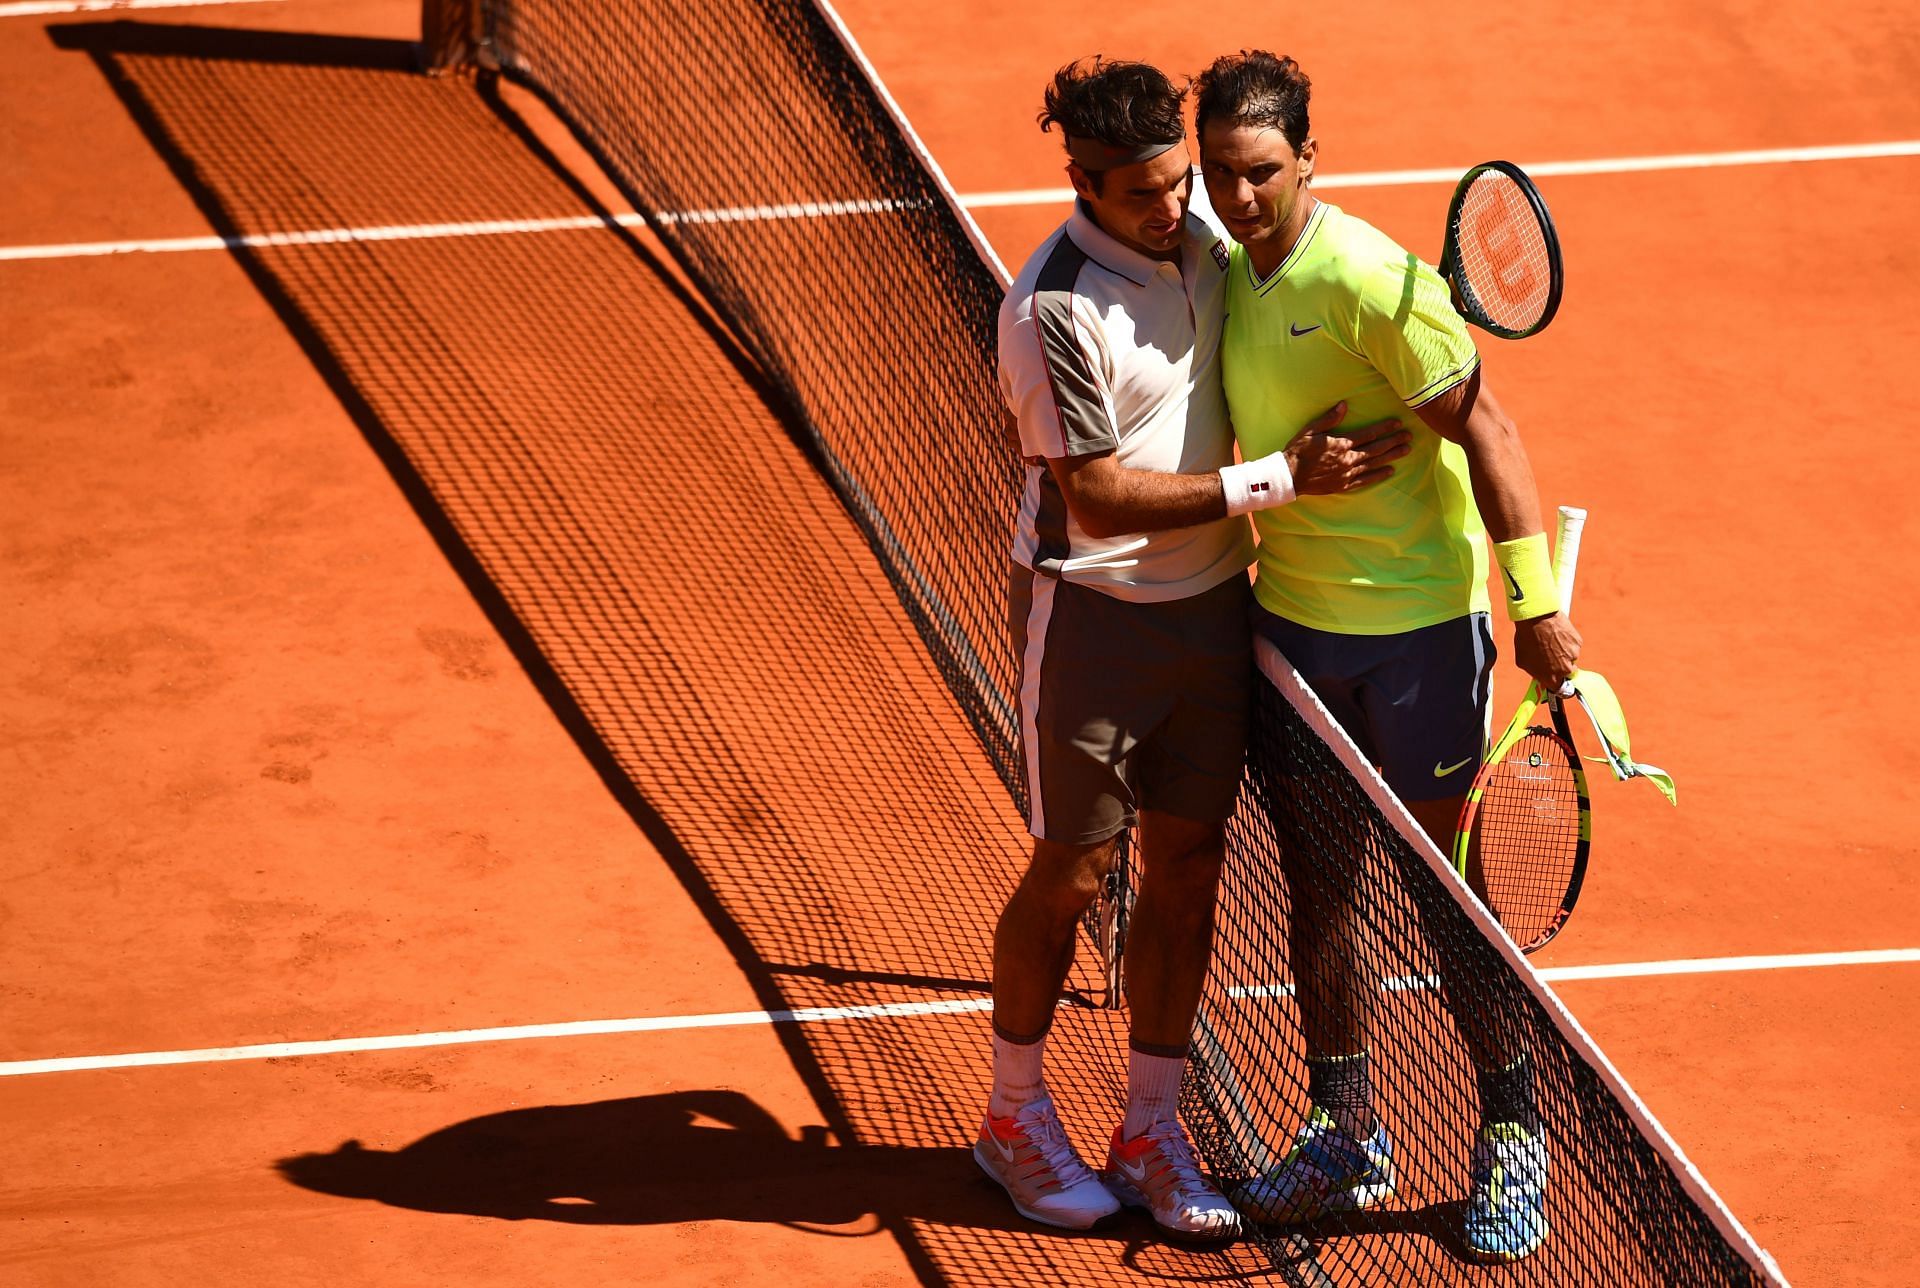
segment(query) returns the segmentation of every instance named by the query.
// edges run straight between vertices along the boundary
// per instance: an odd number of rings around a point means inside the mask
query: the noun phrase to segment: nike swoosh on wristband
[[[1442,767],[1437,761],[1434,770],[1434,776],[1438,778],[1450,775],[1473,761],[1474,757],[1470,756],[1450,766]]]
[[[1503,567],[1501,571],[1509,589],[1510,599],[1514,602],[1519,602],[1524,598],[1524,594],[1510,571]]]

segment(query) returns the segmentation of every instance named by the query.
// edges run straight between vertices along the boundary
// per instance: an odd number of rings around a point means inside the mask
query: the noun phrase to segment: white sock
[[[1023,1107],[1045,1097],[1047,1092],[1043,1071],[1045,1036],[1031,1043],[1020,1044],[1009,1041],[996,1032],[992,1037],[994,1084],[989,1106],[989,1114],[996,1118],[1012,1117]]]
[[[1129,1049],[1129,1098],[1122,1129],[1122,1138],[1131,1140],[1153,1126],[1177,1117],[1179,1093],[1187,1061],[1186,1057],[1172,1057],[1153,1055]]]

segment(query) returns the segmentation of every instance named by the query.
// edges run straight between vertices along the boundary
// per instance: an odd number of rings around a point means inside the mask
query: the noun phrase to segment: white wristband
[[[1250,512],[1278,507],[1294,500],[1296,495],[1292,478],[1283,452],[1275,452],[1264,457],[1222,468],[1220,472],[1228,515],[1242,515]]]

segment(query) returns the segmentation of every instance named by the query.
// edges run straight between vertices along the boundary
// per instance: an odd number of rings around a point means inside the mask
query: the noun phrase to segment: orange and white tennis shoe
[[[1122,1138],[1121,1129],[1116,1127],[1103,1177],[1109,1189],[1125,1204],[1147,1208],[1162,1231],[1180,1241],[1223,1242],[1238,1238],[1243,1231],[1240,1214],[1223,1194],[1203,1176],[1186,1135],[1177,1120],[1170,1119],[1154,1125],[1130,1141]]]
[[[1120,1203],[1075,1151],[1064,1130],[1050,1096],[1024,1105],[1014,1116],[1003,1118],[986,1115],[972,1152],[980,1167],[1007,1191],[1018,1213],[1032,1220],[1068,1229],[1087,1229],[1120,1211]]]

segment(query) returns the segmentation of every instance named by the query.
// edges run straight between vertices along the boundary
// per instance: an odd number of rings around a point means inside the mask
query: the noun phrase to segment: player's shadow
[[[716,1220],[838,1227],[864,1225],[857,1233],[876,1232],[900,1216],[937,1214],[942,1223],[1000,1228],[1017,1222],[1000,1196],[959,1148],[832,1145],[823,1127],[804,1128],[797,1140],[752,1099],[736,1091],[704,1090],[504,1111],[453,1124],[389,1153],[350,1139],[331,1152],[302,1154],[277,1163],[281,1175],[305,1189],[421,1211],[582,1224],[657,1225]]]

